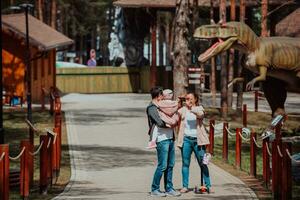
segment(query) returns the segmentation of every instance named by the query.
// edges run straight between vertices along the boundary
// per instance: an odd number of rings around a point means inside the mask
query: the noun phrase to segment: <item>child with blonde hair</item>
[[[171,128],[177,125],[177,124],[179,120],[179,116],[177,112],[179,107],[178,106],[178,102],[173,100],[173,91],[169,89],[165,89],[164,91],[163,89],[163,100],[159,101],[156,106],[158,107],[158,112],[161,119],[161,120],[165,122],[167,127]],[[147,148],[151,149],[156,147],[156,140],[158,135],[157,134],[153,134],[151,135],[150,136],[150,141]]]

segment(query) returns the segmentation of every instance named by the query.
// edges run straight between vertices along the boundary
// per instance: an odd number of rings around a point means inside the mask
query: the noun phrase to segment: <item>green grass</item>
[[[242,156],[241,163],[241,171],[245,172],[250,175],[250,146],[249,142],[242,141],[242,153],[241,158]],[[216,159],[219,164],[223,162],[222,153],[222,145],[223,143],[222,138],[215,138],[214,151],[214,159],[215,161]],[[229,138],[228,145],[228,164],[234,166],[235,166],[235,138]],[[262,157],[262,150],[258,148],[257,153],[256,159],[257,171],[257,178],[262,181],[262,176],[263,172],[262,163],[263,162]],[[293,181],[293,195],[292,193],[293,199],[295,199],[300,198],[300,185],[296,185],[295,181],[294,183]],[[300,152],[300,144],[294,144],[294,152]]]
[[[29,133],[27,124],[25,122],[26,114],[26,110],[19,108],[10,108],[4,110],[3,118],[4,122],[5,138],[5,143],[9,144],[9,153],[11,157],[18,155],[20,151],[20,144],[21,140],[29,140]],[[62,192],[65,186],[68,182],[70,177],[70,160],[68,150],[66,131],[63,125],[62,144],[62,156],[60,176],[59,177],[56,184],[49,188],[47,195],[39,195],[39,154],[35,156],[34,161],[34,183],[30,191],[30,199],[36,200],[43,199],[43,200],[50,199]],[[32,115],[34,124],[38,129],[44,131],[40,134],[45,134],[44,128],[48,128],[52,130],[54,125],[53,116],[50,115],[48,111],[41,112],[39,109],[34,110]],[[19,188],[11,188],[10,193],[10,199],[21,199],[19,192]],[[16,169],[19,170],[20,168],[20,160],[15,161],[10,161],[10,170]],[[39,136],[35,134],[34,142],[36,150],[39,145]]]

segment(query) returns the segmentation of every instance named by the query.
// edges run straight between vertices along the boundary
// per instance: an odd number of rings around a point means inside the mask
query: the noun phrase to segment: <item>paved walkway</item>
[[[149,196],[150,185],[155,168],[155,160],[156,156],[155,151],[147,150],[145,147],[148,139],[147,132],[147,123],[145,111],[146,106],[150,100],[148,95],[128,94],[86,95],[70,94],[63,97],[63,109],[66,113],[67,128],[70,150],[72,174],[70,183],[62,194],[54,199],[70,199],[125,200],[134,200],[155,199]],[[183,199],[187,200],[200,199],[256,199],[254,192],[245,186],[243,182],[211,163],[209,166],[213,187],[216,193],[210,194],[197,195],[192,192],[187,193],[176,199]],[[177,190],[181,187],[181,162],[180,153],[177,149],[176,154],[176,164],[174,170],[174,185]],[[199,183],[200,175],[199,169],[194,159],[192,159],[190,176],[190,187],[193,187]],[[170,197],[162,199],[175,199]]]

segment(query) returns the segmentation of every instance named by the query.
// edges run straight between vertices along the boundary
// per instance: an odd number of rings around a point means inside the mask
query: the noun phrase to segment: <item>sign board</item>
[[[189,84],[200,84],[201,83],[200,79],[189,79]]]
[[[172,66],[165,66],[165,71],[172,71]]]
[[[200,68],[188,68],[188,71],[191,72],[201,72],[203,70]]]
[[[195,74],[197,73],[193,74],[188,74],[189,79],[190,78],[194,78],[199,79],[201,76],[201,74],[197,74],[199,73]]]
[[[188,68],[188,80],[189,78],[188,83],[191,84],[197,84],[197,85],[201,84],[201,73],[203,72],[202,70],[204,69],[200,68],[190,67],[192,68]]]

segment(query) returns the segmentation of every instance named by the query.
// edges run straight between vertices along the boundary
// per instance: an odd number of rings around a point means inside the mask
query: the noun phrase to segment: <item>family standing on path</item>
[[[206,147],[209,143],[208,135],[202,123],[204,116],[204,110],[202,106],[199,106],[198,97],[195,93],[188,93],[185,97],[185,106],[179,107],[181,106],[177,101],[173,101],[173,91],[168,89],[164,90],[160,87],[155,87],[150,90],[152,100],[147,108],[147,112],[149,128],[150,141],[147,148],[156,148],[157,152],[157,167],[154,174],[151,189],[151,196],[157,196],[161,197],[168,196],[178,196],[189,191],[189,169],[192,152],[194,152],[200,168],[201,182],[203,177],[207,192],[211,193],[211,186],[209,172],[207,165],[208,164],[209,154],[206,154]],[[182,165],[182,187],[179,193],[174,189],[172,181],[173,173],[173,168],[175,164],[175,136],[176,138],[176,145],[181,149]],[[164,175],[164,186],[165,192],[160,191],[160,182],[163,175]],[[174,131],[177,126],[177,135]]]

